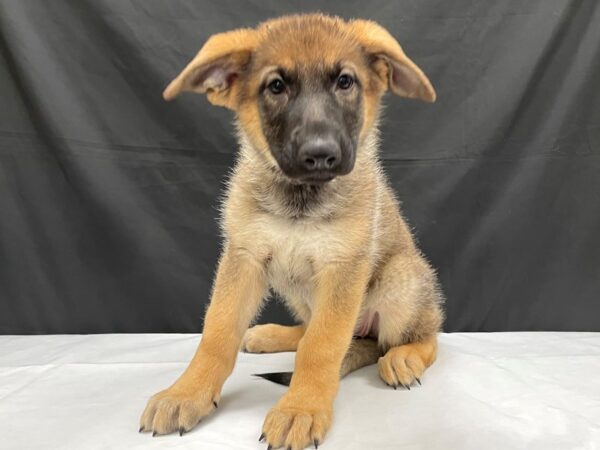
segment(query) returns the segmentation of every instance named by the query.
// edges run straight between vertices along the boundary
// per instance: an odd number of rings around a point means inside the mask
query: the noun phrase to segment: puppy
[[[169,101],[185,90],[207,95],[209,102],[235,111],[240,145],[239,156],[227,188],[221,223],[225,242],[206,315],[202,340],[188,368],[172,386],[151,397],[142,415],[140,431],[152,431],[154,435],[188,431],[217,408],[223,383],[232,371],[239,348],[251,352],[296,351],[295,369],[288,390],[266,416],[260,438],[272,448],[300,449],[321,443],[332,422],[332,407],[341,376],[367,364],[377,363],[380,376],[389,386],[409,388],[436,359],[436,335],[443,321],[442,298],[434,271],[417,248],[377,158],[379,102],[387,89],[399,96],[433,102],[437,96],[427,77],[405,54],[396,40],[383,27],[367,20],[343,20],[318,14],[283,17],[265,22],[254,29],[240,29],[212,36],[192,61],[167,87],[163,97]],[[301,325],[290,327],[271,324],[248,328],[270,288],[282,296]],[[286,383],[285,375],[266,375],[270,379]]]

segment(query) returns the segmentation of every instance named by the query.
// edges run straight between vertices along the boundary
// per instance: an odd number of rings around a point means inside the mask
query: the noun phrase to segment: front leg
[[[366,290],[368,277],[368,266],[363,262],[354,260],[352,264],[339,264],[328,266],[317,275],[315,290],[315,302],[312,316],[304,335],[298,346],[293,377],[288,391],[268,414],[264,422],[261,440],[265,437],[270,448],[302,449],[311,444],[318,446],[323,439],[331,424],[333,402],[338,389],[342,361],[349,347],[361,304]]]
[[[195,426],[199,420],[217,408],[223,384],[233,369],[240,342],[244,333],[255,314],[265,293],[266,287],[265,275],[263,265],[245,251],[236,251],[228,246],[221,257],[210,304],[206,314],[202,339],[194,356],[186,370],[172,386],[151,397],[140,419],[140,431],[152,431],[153,435],[170,433],[177,430],[182,434]]]

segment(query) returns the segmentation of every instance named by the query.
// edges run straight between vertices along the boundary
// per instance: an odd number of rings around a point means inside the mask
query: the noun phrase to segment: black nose
[[[341,158],[341,149],[339,144],[332,139],[331,140],[315,139],[302,144],[298,152],[298,162],[301,167],[308,172],[323,171],[333,171],[340,166]]]

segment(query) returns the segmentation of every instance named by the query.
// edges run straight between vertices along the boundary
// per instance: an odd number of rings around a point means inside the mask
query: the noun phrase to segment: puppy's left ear
[[[211,36],[196,56],[168,86],[163,93],[163,97],[167,100],[172,100],[183,91],[190,91],[207,95],[208,100],[213,104],[231,109],[236,109],[236,95],[239,79],[243,74],[249,63],[257,42],[256,30],[250,29],[240,29]]]
[[[414,98],[433,103],[436,99],[436,93],[428,78],[416,64],[408,58],[395,38],[385,29],[375,22],[364,20],[353,20],[348,23],[353,33],[363,48],[372,59],[373,69],[385,82],[387,86],[394,94],[409,98]]]

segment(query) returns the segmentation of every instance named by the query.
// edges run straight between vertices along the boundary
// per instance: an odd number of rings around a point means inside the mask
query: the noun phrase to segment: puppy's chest
[[[285,224],[275,222],[265,228],[263,237],[268,245],[270,257],[267,269],[268,280],[273,289],[285,296],[296,296],[309,294],[312,288],[315,275],[320,268],[334,257],[343,252],[343,246],[338,241],[335,231],[326,225],[300,224],[289,223]]]

